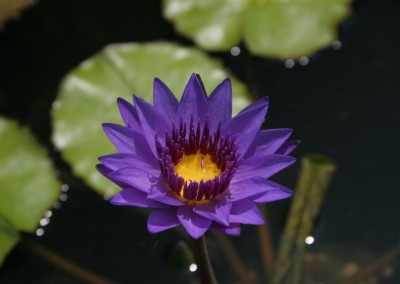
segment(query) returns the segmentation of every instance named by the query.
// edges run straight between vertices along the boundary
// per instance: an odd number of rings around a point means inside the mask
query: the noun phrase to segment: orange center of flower
[[[197,182],[209,180],[213,180],[216,177],[221,175],[221,172],[217,165],[211,160],[211,156],[207,154],[205,156],[199,152],[195,154],[187,155],[183,155],[181,161],[177,164],[176,164],[174,168],[174,172],[184,179],[188,181]]]

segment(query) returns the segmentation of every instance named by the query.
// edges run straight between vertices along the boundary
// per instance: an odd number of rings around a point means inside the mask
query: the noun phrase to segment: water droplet
[[[103,195],[103,199],[107,201],[111,199],[112,198],[112,194],[108,193],[106,193]]]
[[[44,214],[45,219],[46,218],[50,218],[52,215],[52,211],[50,210],[46,210]]]
[[[237,56],[241,53],[241,49],[237,46],[233,46],[235,47],[232,47],[230,51],[232,56]]]
[[[340,40],[335,40],[334,42],[333,40],[332,47],[334,50],[339,50],[342,46],[342,44]]]
[[[42,218],[39,222],[40,225],[44,227],[45,226],[49,224],[50,223],[50,219],[48,218]]]
[[[192,272],[193,272],[197,271],[197,267],[198,268],[196,264],[194,263],[193,263],[189,266],[189,270]]]
[[[313,244],[315,240],[314,237],[310,236],[307,236],[305,239],[305,243],[309,245]]]
[[[284,64],[287,69],[290,69],[294,67],[295,63],[296,62],[292,59],[287,59]]]
[[[52,104],[52,108],[55,109],[59,109],[61,105],[62,104],[58,101],[54,101]]]
[[[299,63],[300,65],[304,66],[308,64],[309,62],[309,58],[306,56],[302,56],[301,58],[300,56]]]
[[[59,209],[61,207],[61,203],[58,201],[56,201],[53,205],[54,209]]]
[[[70,188],[68,184],[63,184],[61,187],[61,191],[64,192],[68,192],[69,188]]]
[[[40,237],[41,235],[42,237],[44,233],[44,229],[42,228],[38,228],[36,231],[36,235]]]
[[[60,200],[60,201],[64,202],[68,199],[68,195],[64,193],[62,194],[61,194],[59,198]]]

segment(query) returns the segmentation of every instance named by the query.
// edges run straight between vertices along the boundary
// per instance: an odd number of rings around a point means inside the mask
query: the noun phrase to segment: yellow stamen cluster
[[[201,180],[205,181],[208,180],[212,180],[217,176],[221,175],[221,172],[215,163],[211,159],[210,155],[204,155],[199,152],[195,154],[189,155],[184,155],[179,163],[174,166],[174,172],[187,181],[200,182]]]

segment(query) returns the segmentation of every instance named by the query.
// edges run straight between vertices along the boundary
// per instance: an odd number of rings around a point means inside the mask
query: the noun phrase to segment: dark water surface
[[[289,127],[295,129],[294,136],[303,142],[295,154],[298,158],[307,153],[320,153],[328,156],[338,162],[338,171],[328,192],[314,236],[316,241],[310,246],[310,253],[326,256],[327,261],[315,265],[314,269],[324,273],[321,283],[331,283],[329,273],[339,274],[347,267],[364,266],[400,243],[400,187],[398,182],[400,153],[400,2],[388,1],[357,1],[352,15],[341,27],[340,38],[342,46],[337,50],[329,48],[314,55],[306,66],[296,65],[289,69],[281,62],[251,57],[251,78],[245,50],[237,58],[227,54],[212,54],[225,60],[227,66],[245,82],[254,81],[258,96],[270,95],[271,105],[267,118],[266,128]],[[132,208],[114,207],[72,175],[70,170],[51,149],[50,136],[51,131],[49,110],[54,99],[61,79],[70,69],[109,43],[134,41],[141,42],[163,39],[192,44],[175,33],[172,26],[162,18],[159,1],[117,1],[41,0],[18,19],[7,24],[0,33],[0,115],[13,118],[32,128],[37,138],[50,149],[63,181],[69,185],[68,198],[59,209],[54,209],[50,224],[45,227],[43,236],[26,235],[25,239],[39,243],[77,264],[118,283],[191,283],[195,277],[186,269],[181,271],[171,264],[172,253],[182,237],[173,231],[154,236],[147,233],[145,217]],[[21,243],[11,254],[0,271],[0,283],[82,283],[82,281],[43,261]],[[262,283],[261,257],[257,245],[255,227],[243,227],[243,236],[232,240],[247,267],[258,275],[258,282]],[[236,277],[215,243],[211,243],[211,256],[221,283],[234,283]],[[282,201],[269,205],[269,216],[275,242],[281,232],[289,201]],[[400,283],[400,262],[398,258],[380,273],[376,283]],[[298,164],[276,177],[283,184],[294,187]]]

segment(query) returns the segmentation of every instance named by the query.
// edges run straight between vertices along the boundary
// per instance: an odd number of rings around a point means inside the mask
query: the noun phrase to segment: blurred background
[[[0,269],[0,283],[151,283],[198,283],[190,250],[190,240],[179,232],[171,231],[151,236],[146,229],[146,215],[134,208],[111,206],[108,202],[111,193],[101,189],[93,190],[100,181],[79,170],[78,164],[56,136],[70,120],[56,110],[66,104],[67,86],[59,87],[65,75],[109,44],[133,42],[143,44],[156,41],[171,42],[182,47],[197,48],[224,73],[237,77],[241,93],[236,96],[246,102],[262,96],[270,96],[270,107],[264,128],[294,128],[292,138],[301,140],[301,145],[293,154],[299,158],[311,153],[323,155],[333,161],[337,168],[313,224],[309,237],[304,240],[304,270],[303,283],[400,283],[400,189],[397,181],[400,138],[400,85],[399,81],[400,45],[400,3],[394,0],[358,1],[348,4],[349,9],[339,21],[331,23],[337,38],[329,38],[330,44],[319,43],[300,54],[285,48],[287,43],[263,55],[250,35],[238,36],[236,43],[223,48],[214,48],[187,37],[181,22],[166,12],[169,1],[115,1],[41,0],[28,3],[28,7],[5,15],[0,26],[0,116],[29,129],[36,143],[45,149],[44,157],[49,156],[57,179],[53,184],[53,196],[41,210],[42,218],[27,229],[17,227],[19,242],[10,247]],[[250,283],[266,283],[264,260],[260,250],[259,231],[253,226],[242,226],[242,236],[228,239],[246,269]],[[231,265],[232,255],[227,255],[223,245],[228,242],[210,234],[209,251],[219,283],[244,283]],[[277,254],[292,200],[285,200],[266,205],[272,245]],[[295,188],[300,166],[300,161],[273,178],[290,188]],[[74,105],[80,118],[88,117],[96,105],[87,104],[81,110],[78,96]],[[0,187],[0,207],[8,202]],[[142,66],[152,67],[163,62],[145,61]],[[117,107],[112,98],[110,111],[117,115]],[[141,91],[133,87],[124,95],[129,98],[130,93]],[[7,137],[2,135],[0,147],[6,144]],[[0,7],[6,7],[8,1],[0,0]],[[9,180],[0,183],[3,188],[9,185]],[[88,161],[89,167],[94,166],[98,161]],[[105,120],[97,120],[98,128]],[[187,74],[179,80],[187,81]],[[82,105],[87,101],[82,94]],[[252,23],[245,26],[253,29]]]

